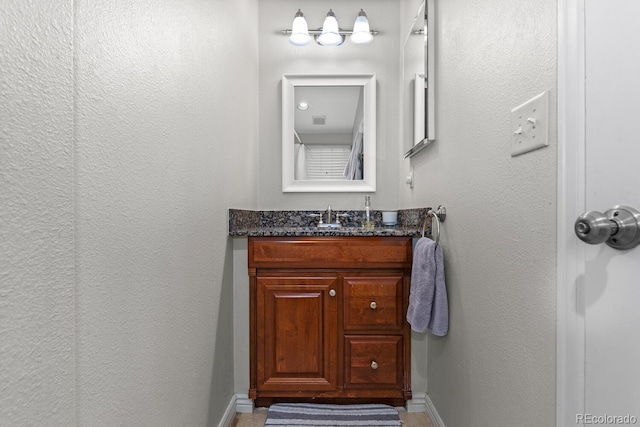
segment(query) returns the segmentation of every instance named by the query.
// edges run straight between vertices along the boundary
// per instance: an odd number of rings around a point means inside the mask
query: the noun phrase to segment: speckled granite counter
[[[382,223],[382,211],[371,211],[376,225],[373,230],[364,230],[361,225],[364,217],[364,211],[337,211],[342,215],[340,220],[342,224],[341,228],[316,228],[318,219],[313,217],[319,211],[259,211],[236,209],[229,209],[229,235],[235,237],[258,236],[401,236],[421,237],[423,224],[429,208],[410,209],[398,210],[398,225],[394,227],[384,227]],[[427,221],[427,228],[424,235],[431,236],[431,221]]]

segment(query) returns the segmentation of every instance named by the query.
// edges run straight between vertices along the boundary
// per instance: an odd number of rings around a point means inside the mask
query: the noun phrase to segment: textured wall
[[[124,1],[61,3],[4,2],[2,6],[1,94],[0,221],[0,425],[217,425],[233,393],[233,335],[232,246],[227,234],[227,207],[255,207],[257,101],[237,94],[257,91],[257,32],[244,32],[239,38],[233,31],[237,15],[253,28],[257,27],[256,2],[252,0],[193,2],[134,2]]]
[[[0,425],[74,425],[74,392],[73,205],[73,123],[72,2],[25,2],[21,0],[4,0],[0,8]]]
[[[247,95],[257,92],[257,32],[237,32],[238,16],[249,29],[257,27],[257,1],[139,1],[117,0],[106,2],[79,1],[77,5],[77,148],[78,378],[79,422],[83,425],[216,425],[233,394],[233,318],[231,248],[226,219],[228,206],[252,207],[255,199],[255,162],[257,126],[257,99]]]
[[[281,154],[282,150],[281,127],[281,76],[287,73],[375,73],[377,78],[377,191],[370,195],[374,209],[395,208],[398,204],[399,154],[398,150],[399,102],[398,89],[399,67],[399,3],[385,0],[341,0],[339,4],[329,5],[321,1],[307,2],[303,5],[293,0],[274,0],[260,3],[260,50],[259,54],[260,72],[260,88],[259,95],[260,119],[258,203],[261,209],[326,209],[328,203],[335,209],[362,209],[364,204],[364,193],[282,193]],[[368,15],[371,27],[382,32],[371,44],[358,46],[347,41],[340,47],[322,47],[313,42],[303,47],[295,47],[289,44],[286,36],[278,34],[281,29],[290,28],[296,11],[301,8],[311,29],[321,27],[329,6],[333,8],[341,27],[351,29],[358,11],[363,7]]]
[[[428,393],[447,426],[546,426],[555,424],[555,316],[556,133],[555,129],[556,65],[556,1],[548,0],[533,3],[525,0],[437,0],[436,141],[403,166],[407,172],[410,164],[415,167],[416,183],[412,192],[406,186],[403,197],[405,206],[446,204],[448,212],[442,235],[450,303],[450,332],[446,338],[429,338]],[[514,158],[510,157],[510,109],[547,89],[551,89],[551,108],[550,147]]]

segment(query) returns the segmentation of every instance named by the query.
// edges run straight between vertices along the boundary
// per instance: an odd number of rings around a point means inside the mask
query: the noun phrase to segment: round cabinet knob
[[[371,367],[374,371],[375,370],[378,368],[378,363],[376,361],[372,361],[371,363]]]
[[[329,294],[331,297],[335,297],[336,295],[336,291],[333,289],[332,288],[329,292]]]
[[[374,301],[370,303],[370,307],[373,311],[374,310],[377,308],[377,303]]]

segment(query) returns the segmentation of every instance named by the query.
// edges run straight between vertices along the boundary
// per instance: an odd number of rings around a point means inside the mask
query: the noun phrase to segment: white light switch
[[[543,147],[548,146],[549,100],[549,91],[545,91],[521,105],[511,110],[511,119],[512,145],[511,156],[514,157]]]

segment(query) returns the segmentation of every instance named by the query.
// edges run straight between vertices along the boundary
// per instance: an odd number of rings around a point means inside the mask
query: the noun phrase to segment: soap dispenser
[[[363,223],[363,228],[366,230],[373,230],[375,225],[375,223],[372,218],[370,196],[366,195],[368,196],[365,196],[365,217]]]

